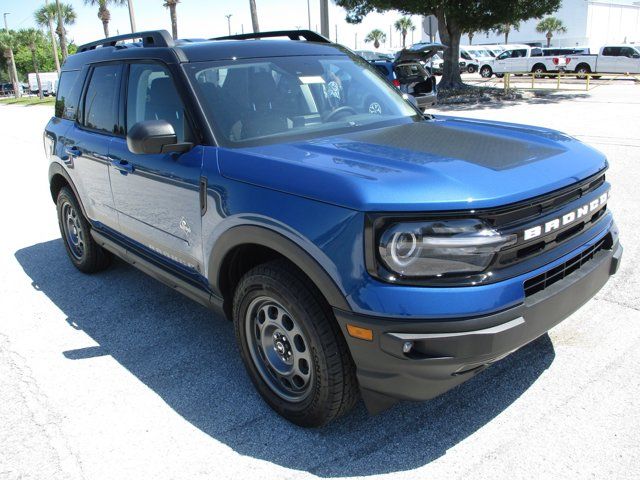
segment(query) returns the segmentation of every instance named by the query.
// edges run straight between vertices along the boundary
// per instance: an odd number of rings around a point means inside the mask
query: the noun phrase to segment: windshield
[[[302,137],[329,135],[356,129],[380,127],[387,123],[410,122],[420,118],[416,110],[385,80],[366,61],[358,61],[346,56],[299,56],[193,63],[184,66],[211,120],[218,142],[228,146],[258,145]]]

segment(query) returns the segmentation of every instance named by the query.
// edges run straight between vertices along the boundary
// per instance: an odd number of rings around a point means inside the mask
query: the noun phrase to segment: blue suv
[[[401,400],[427,400],[449,390],[549,330],[589,300],[617,270],[622,251],[608,202],[607,161],[600,153],[558,131],[512,124],[423,115],[365,60],[310,31],[267,32],[206,40],[175,41],[163,30],[109,38],[81,46],[63,65],[54,115],[44,133],[52,198],[57,206],[60,229],[71,262],[85,274],[106,269],[113,254],[233,321],[240,355],[257,390],[274,410],[299,426],[322,426],[349,410],[361,396],[370,412],[378,412]]]

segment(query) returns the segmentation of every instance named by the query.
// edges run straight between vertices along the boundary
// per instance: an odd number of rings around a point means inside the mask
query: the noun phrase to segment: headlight
[[[379,259],[392,273],[405,277],[438,277],[449,274],[465,274],[482,272],[488,267],[495,254],[503,247],[514,244],[517,239],[516,235],[504,236],[477,219],[455,219],[455,220],[421,222],[407,222],[391,224],[379,237],[378,248]]]

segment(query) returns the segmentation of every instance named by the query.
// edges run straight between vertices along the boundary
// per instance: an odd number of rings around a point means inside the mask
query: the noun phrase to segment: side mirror
[[[170,123],[165,120],[148,120],[136,123],[130,129],[127,135],[127,145],[129,150],[135,154],[156,154],[174,152],[184,152],[190,150],[194,144],[188,143],[177,143],[177,136],[173,127]]]

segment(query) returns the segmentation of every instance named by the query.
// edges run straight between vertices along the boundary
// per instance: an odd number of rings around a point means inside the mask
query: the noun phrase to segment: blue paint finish
[[[603,155],[578,141],[554,131],[506,124],[473,122],[443,118],[443,120],[391,127],[366,132],[368,138],[382,137],[391,129],[407,129],[407,135],[430,135],[430,129],[438,129],[438,137],[446,136],[445,142],[464,134],[469,143],[464,159],[459,155],[446,156],[363,140],[363,135],[355,133],[307,141],[229,150],[220,156],[220,167],[223,175],[233,179],[311,199],[361,211],[393,211],[397,212],[472,209],[501,206],[543,194],[567,186],[596,173],[607,166]],[[478,163],[472,159],[492,144],[508,145],[520,158],[510,158],[508,166],[500,169]],[[442,150],[450,149],[450,145],[431,145]]]

